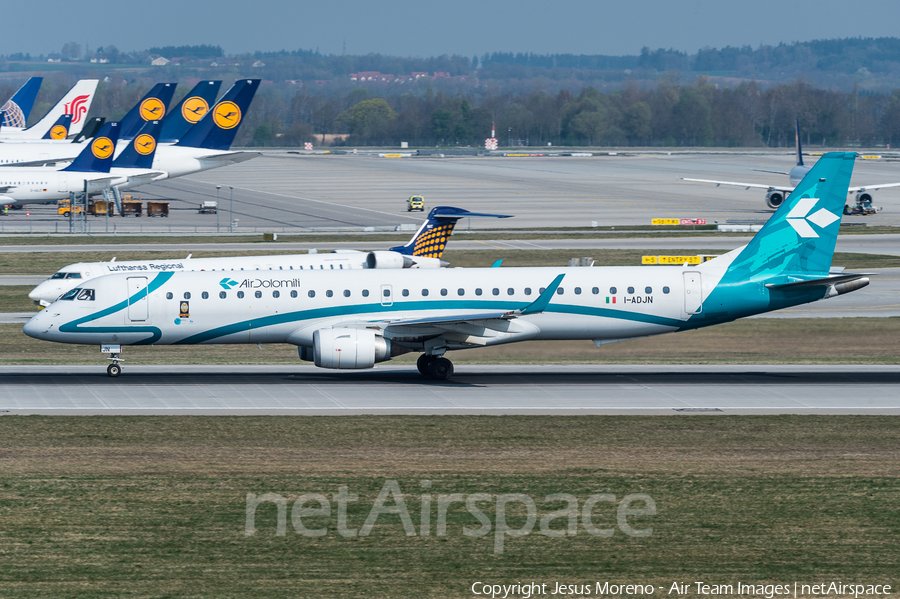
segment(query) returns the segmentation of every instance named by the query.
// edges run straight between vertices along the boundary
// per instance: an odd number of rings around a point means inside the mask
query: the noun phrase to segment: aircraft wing
[[[789,172],[761,169],[750,169],[756,172],[761,172],[777,174],[789,176],[790,174]]]
[[[201,161],[208,162],[226,164],[232,164],[247,161],[262,155],[261,152],[234,151],[234,152],[212,154],[196,158]]]
[[[18,186],[12,185],[7,185],[5,186],[0,186],[0,194],[4,194],[9,192],[11,190],[16,188]]]
[[[851,187],[848,189],[848,193],[855,193],[864,191],[871,190],[894,187],[900,187],[900,183],[886,183],[888,184],[866,185],[855,187]]]
[[[167,173],[162,171],[149,171],[151,172],[142,173],[135,175],[128,176],[127,179],[129,185],[141,185],[155,181],[167,175]]]
[[[745,187],[746,189],[757,188],[773,191],[781,191],[789,193],[793,191],[794,188],[790,186],[784,186],[750,183],[727,181],[712,180],[688,178],[683,178],[679,177],[679,179],[692,182],[711,183],[717,186],[724,185]]]
[[[50,164],[56,164],[64,162],[72,162],[75,157],[56,158],[58,159],[46,158],[34,161],[11,163],[0,165],[0,168],[7,167],[39,167],[46,166]]]

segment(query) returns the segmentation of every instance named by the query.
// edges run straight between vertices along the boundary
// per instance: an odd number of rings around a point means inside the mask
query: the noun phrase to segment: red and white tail
[[[16,139],[41,139],[63,114],[72,114],[72,120],[68,135],[79,135],[86,121],[99,81],[93,78],[92,80],[79,80],[60,101],[56,103],[44,117],[34,125],[26,129],[4,128],[0,133],[0,137]]]

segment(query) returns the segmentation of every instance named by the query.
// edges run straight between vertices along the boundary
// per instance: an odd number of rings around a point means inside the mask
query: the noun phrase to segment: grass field
[[[737,584],[846,582],[900,584],[900,485],[900,431],[895,418],[787,416],[557,417],[5,417],[0,419],[0,596],[16,597],[472,597],[471,584],[553,583],[594,585],[598,581],[670,586],[673,581]],[[504,553],[494,553],[496,526],[485,537],[464,536],[463,527],[477,529],[481,523],[458,502],[448,508],[446,535],[436,535],[438,494],[491,494],[491,500],[477,505],[494,526],[496,495],[519,492],[535,499],[538,520],[567,504],[543,500],[552,493],[574,494],[580,509],[592,494],[646,494],[656,502],[656,515],[630,516],[628,524],[653,531],[648,537],[627,537],[616,525],[615,503],[598,503],[592,512],[594,526],[615,529],[612,537],[590,536],[579,518],[574,536],[548,537],[536,527],[527,537],[505,537]],[[360,529],[386,480],[397,480],[416,534],[407,537],[398,515],[381,515],[368,536],[345,537],[338,534],[335,496],[342,485],[359,498],[347,507],[347,527]],[[331,516],[306,516],[301,522],[309,528],[328,527],[325,536],[313,538],[296,533],[289,508],[302,493],[323,493],[332,504]],[[276,535],[276,508],[271,502],[257,507],[254,536],[245,536],[247,494],[277,493],[287,500],[286,535]],[[510,502],[506,518],[511,529],[526,525],[524,505]],[[422,492],[432,495],[428,537],[421,534]],[[550,529],[564,529],[567,519],[555,519]]]

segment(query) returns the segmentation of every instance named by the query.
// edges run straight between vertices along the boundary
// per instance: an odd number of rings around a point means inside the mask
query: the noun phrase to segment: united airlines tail
[[[162,125],[160,121],[149,121],[144,126],[112,163],[112,167],[121,168],[151,169]]]
[[[47,132],[41,139],[65,140],[68,135],[72,120],[72,115],[65,114],[60,116],[56,122]]]
[[[431,210],[427,219],[408,243],[404,245],[391,248],[391,250],[405,255],[435,258],[441,258],[446,244],[458,220],[463,218],[476,217],[510,218],[510,215],[502,215],[482,213],[474,213],[460,208],[444,206],[438,206]]]
[[[201,148],[224,151],[229,150],[246,112],[260,84],[260,79],[244,79],[236,82],[213,108],[177,142],[176,146]]]
[[[15,139],[40,139],[56,122],[64,114],[72,115],[72,120],[69,129],[69,135],[76,135],[81,132],[85,122],[93,100],[99,80],[93,79],[91,80],[80,80],[67,93],[44,117],[28,129],[11,131],[3,130],[2,135],[6,136],[15,134]]]
[[[101,129],[91,142],[86,146],[70,165],[61,171],[108,173],[112,165],[115,146],[119,137],[119,122],[108,122]]]
[[[174,143],[180,140],[194,124],[200,121],[214,103],[221,85],[221,81],[211,80],[206,80],[198,83],[166,116],[163,121],[159,139],[159,143]]]
[[[31,77],[0,109],[2,116],[0,120],[0,126],[4,127],[8,127],[25,128],[43,79],[42,77]]]
[[[121,121],[121,131],[120,140],[132,140],[148,121],[161,120],[165,115],[169,104],[174,94],[177,83],[158,83],[143,97],[141,101],[132,108]]]

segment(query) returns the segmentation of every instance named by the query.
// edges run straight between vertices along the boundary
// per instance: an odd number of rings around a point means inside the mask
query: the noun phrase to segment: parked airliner
[[[443,251],[456,224],[460,218],[481,217],[508,218],[510,216],[470,212],[460,208],[439,206],[432,209],[425,221],[407,244],[384,251],[365,252],[352,250],[342,250],[330,253],[204,258],[167,259],[117,262],[114,258],[109,262],[76,263],[64,267],[32,290],[28,295],[38,305],[47,306],[75,287],[84,286],[87,280],[114,273],[145,273],[191,271],[276,271],[280,273],[312,270],[344,270],[370,268],[437,268],[449,265],[442,258]]]
[[[68,134],[73,135],[80,133],[86,121],[99,81],[95,79],[78,81],[57,104],[52,107],[44,117],[29,128],[9,127],[0,127],[0,141],[40,140],[64,113],[72,115],[72,119]]]
[[[454,269],[269,272],[172,272],[107,275],[75,288],[29,320],[23,330],[29,336],[54,342],[99,345],[112,355],[108,373],[118,377],[123,345],[162,345],[288,343],[298,346],[300,358],[324,368],[360,369],[408,352],[420,352],[418,371],[440,380],[451,377],[454,365],[444,355],[449,351],[530,340],[585,339],[597,344],[699,328],[843,294],[868,285],[866,273],[831,275],[830,267],[856,153],[829,153],[821,158],[749,244],[697,266]]]

